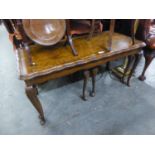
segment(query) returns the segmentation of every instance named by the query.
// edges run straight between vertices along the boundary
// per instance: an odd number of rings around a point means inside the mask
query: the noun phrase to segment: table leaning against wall
[[[141,50],[146,44],[133,38],[125,35],[114,32],[114,19],[111,23],[110,30],[99,34],[92,35],[92,37],[88,39],[84,37],[73,38],[73,44],[78,54],[75,56],[69,44],[64,44],[64,42],[60,42],[59,44],[50,47],[46,47],[36,44],[29,45],[29,50],[31,54],[31,61],[36,65],[30,65],[29,57],[25,48],[18,47],[16,50],[16,54],[19,74],[19,78],[24,81],[26,86],[25,88],[26,94],[29,99],[37,111],[38,111],[40,120],[41,120],[41,124],[45,124],[45,119],[41,103],[37,95],[38,95],[37,86],[42,83],[55,79],[69,75],[79,71],[84,71],[99,66],[108,62],[112,61],[128,56],[128,57],[133,56],[135,57],[134,62],[129,62],[125,70],[127,72],[131,64],[133,64],[131,71],[127,78],[127,83],[129,86],[131,77],[137,65],[139,58],[139,54]]]

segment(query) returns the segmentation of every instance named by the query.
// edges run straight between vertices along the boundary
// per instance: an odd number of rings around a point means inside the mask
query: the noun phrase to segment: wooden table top
[[[37,64],[33,66],[29,65],[26,53],[23,49],[18,49],[17,52],[17,59],[19,72],[19,76],[21,80],[27,80],[52,73],[70,68],[91,62],[103,59],[109,57],[132,50],[140,48],[145,46],[145,43],[144,43],[140,41],[136,40],[134,45],[132,45],[132,41],[131,38],[122,34],[115,33],[113,34],[112,51],[108,51],[108,44],[109,32],[102,32],[104,33],[94,36],[89,40],[85,38],[77,38],[73,39],[75,47],[78,52],[78,56],[74,56],[69,45],[65,46],[61,45],[62,46],[48,47],[36,45],[32,45],[30,48],[31,50],[32,60]]]

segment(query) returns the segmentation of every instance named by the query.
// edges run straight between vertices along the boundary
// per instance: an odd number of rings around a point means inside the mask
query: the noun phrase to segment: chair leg
[[[111,62],[107,62],[106,65],[106,70],[109,71],[111,70],[110,63]]]
[[[154,57],[155,56],[148,55],[146,56],[145,57],[145,63],[142,73],[139,77],[139,80],[144,81],[146,79],[145,74],[145,73],[147,69],[151,63]]]
[[[84,72],[84,78],[83,91],[82,99],[85,101],[87,100],[87,89],[86,91],[88,81],[90,76],[90,72],[91,71],[87,70],[85,71]]]
[[[95,96],[96,92],[96,76],[98,72],[98,68],[93,68],[95,69],[92,69],[91,73],[92,71],[92,91],[90,92],[90,96],[93,97]]]
[[[133,73],[135,70],[138,64],[140,56],[140,54],[136,54],[135,57],[134,63],[130,73],[127,80],[127,85],[130,86],[130,80],[133,74]]]
[[[78,54],[78,53],[75,48],[73,42],[71,35],[69,35],[67,36],[68,42],[69,44],[73,53],[73,55],[77,56]]]
[[[122,79],[121,77],[121,82],[124,83],[125,83],[125,76],[129,69],[132,62],[133,56],[128,56],[128,62],[123,74]]]

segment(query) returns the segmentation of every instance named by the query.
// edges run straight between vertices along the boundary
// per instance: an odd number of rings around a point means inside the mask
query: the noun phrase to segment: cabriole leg
[[[145,63],[144,68],[142,73],[139,77],[139,80],[144,81],[146,79],[145,74],[145,73],[147,69],[151,63],[154,57],[149,55],[148,55],[146,56],[145,57]]]
[[[34,85],[32,86],[26,86],[25,91],[27,96],[37,111],[38,111],[41,125],[44,125],[45,124],[45,120],[43,110],[40,102],[37,96],[37,89]]]

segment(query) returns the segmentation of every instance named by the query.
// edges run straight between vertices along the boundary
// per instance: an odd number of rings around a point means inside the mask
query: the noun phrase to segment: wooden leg
[[[142,73],[139,77],[139,80],[144,81],[146,79],[145,74],[145,73],[147,69],[151,63],[154,57],[150,55],[146,55],[148,56],[145,56],[145,63],[144,68]]]
[[[130,80],[133,74],[133,73],[135,70],[138,64],[140,56],[140,54],[136,54],[135,57],[134,63],[130,73],[127,80],[127,85],[130,86]]]
[[[89,34],[88,39],[92,38],[93,34],[95,30],[95,19],[92,19],[91,24],[91,29]]]
[[[93,70],[92,68],[92,91],[90,92],[90,96],[93,97],[94,97],[96,93],[96,88],[95,90],[96,86],[96,77],[98,70],[98,68],[94,68]]]
[[[38,93],[39,95],[38,90],[36,85],[33,85],[33,87],[35,91],[36,95],[38,95]]]
[[[132,56],[128,56],[128,62],[123,74],[122,78],[121,79],[122,83],[125,83],[125,76],[129,69],[133,58]]]
[[[37,97],[37,90],[36,92],[37,88],[34,86],[26,86],[25,91],[27,96],[37,111],[38,111],[41,125],[44,125],[45,124],[45,120],[43,110],[40,102],[38,98]]]
[[[106,70],[109,71],[110,71],[111,67],[110,69],[110,62],[107,62],[106,65]]]
[[[87,100],[87,90],[86,92],[87,85],[90,75],[90,71],[86,70],[85,72],[84,70],[84,78],[83,91],[82,99],[85,101]]]
[[[69,35],[67,36],[68,42],[71,48],[74,55],[77,56],[78,54],[74,46],[71,35]]]

